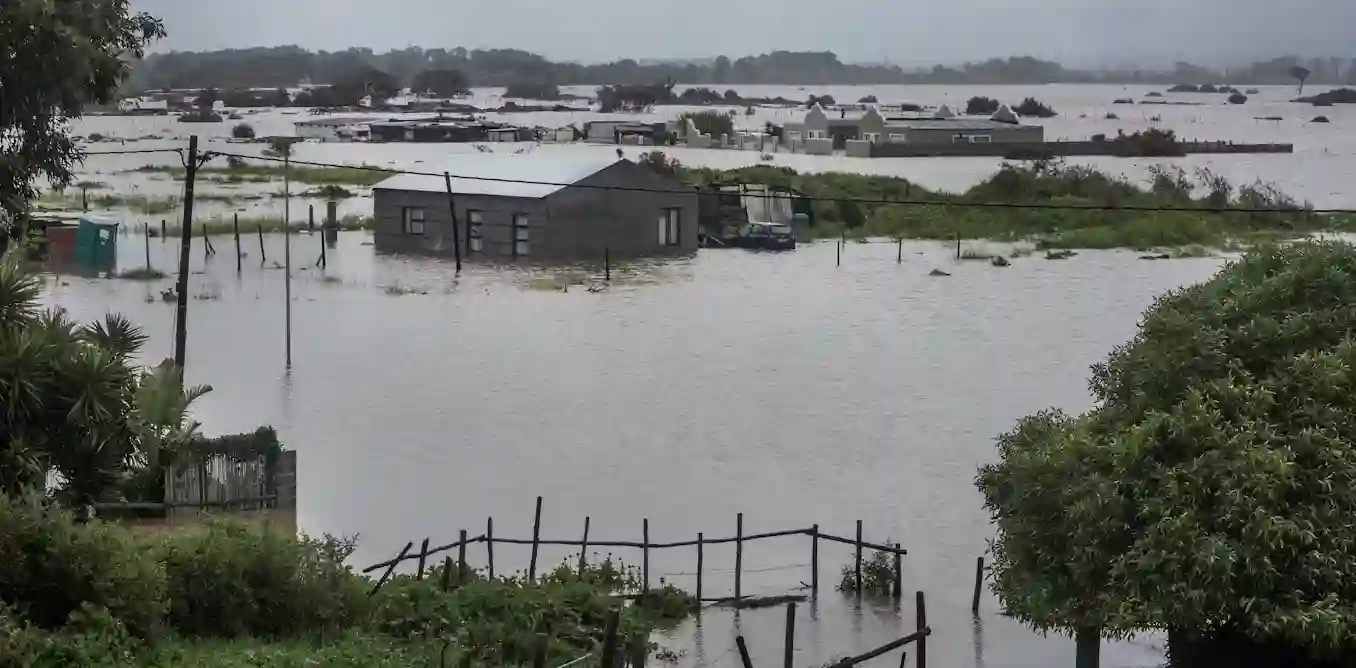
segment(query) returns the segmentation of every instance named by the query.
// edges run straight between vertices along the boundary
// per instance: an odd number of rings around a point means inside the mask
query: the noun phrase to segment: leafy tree
[[[460,70],[450,69],[434,69],[421,72],[414,77],[411,87],[413,92],[421,94],[428,94],[439,97],[449,98],[467,93],[469,84],[467,77]]]
[[[994,544],[994,586],[1010,614],[1041,630],[1095,629],[1106,638],[1149,629],[1167,629],[1173,663],[1184,666],[1327,665],[1356,649],[1356,542],[1356,448],[1356,342],[1356,247],[1340,242],[1307,242],[1255,251],[1205,283],[1163,296],[1144,316],[1137,336],[1093,369],[1091,386],[1098,408],[1076,418],[1049,411],[1026,418],[998,440],[1000,462],[981,469],[977,482],[1000,533]]]
[[[976,96],[968,99],[964,114],[969,115],[990,115],[998,111],[1000,107],[1000,102],[996,99],[980,96]]]
[[[734,135],[733,119],[729,114],[718,111],[703,111],[701,112],[688,112],[681,115],[680,120],[691,120],[694,126],[699,133],[708,135],[712,137],[718,137],[722,135]]]
[[[1052,108],[1031,97],[1028,97],[1012,110],[1022,116],[1042,118],[1050,118],[1058,115]]]
[[[232,136],[237,139],[253,139],[256,134],[254,128],[248,124],[242,123],[233,127],[232,132]]]
[[[1311,71],[1305,67],[1299,66],[1295,66],[1290,71],[1290,75],[1299,82],[1298,94],[1303,95],[1303,88],[1306,81],[1311,75]]]
[[[0,91],[0,141],[4,141],[0,162],[0,207],[11,221],[19,222],[29,200],[36,196],[34,181],[45,177],[55,188],[68,184],[81,154],[68,133],[67,119],[80,116],[86,103],[109,104],[129,71],[132,60],[141,56],[147,43],[165,34],[160,21],[144,13],[132,14],[127,0],[6,0],[0,25]],[[21,235],[21,225],[11,225],[8,231],[14,236]]]
[[[379,104],[399,93],[399,87],[394,77],[383,71],[375,69],[365,69],[345,76],[337,80],[331,88],[335,101],[342,105],[355,105],[364,97],[370,96],[374,104]]]
[[[0,265],[0,403],[7,408],[0,416],[0,493],[15,495],[25,489],[44,489],[49,474],[57,474],[56,498],[76,507],[116,497],[126,489],[127,479],[148,468],[156,472],[162,454],[186,445],[197,425],[186,422],[187,406],[208,388],[183,391],[181,374],[169,364],[149,373],[138,372],[131,361],[147,339],[141,331],[121,316],[111,315],[101,322],[83,326],[71,322],[62,310],[37,311],[41,284],[12,258]]]
[[[220,99],[220,95],[215,88],[208,88],[201,91],[196,98],[196,105],[200,110],[211,111],[214,107],[216,103]]]

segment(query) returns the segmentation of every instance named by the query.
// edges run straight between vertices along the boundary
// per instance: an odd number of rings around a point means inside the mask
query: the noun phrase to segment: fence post
[[[310,204],[308,207],[308,231],[313,233],[314,229],[314,205]]]
[[[428,549],[429,542],[429,538],[425,537],[422,542],[418,562],[417,575],[417,579],[422,580],[424,572]]]
[[[649,530],[648,517],[643,520],[643,540],[642,544],[643,560],[642,568],[643,580],[643,586],[642,593],[648,593],[650,589],[649,549],[650,542],[649,539]]]
[[[854,580],[856,592],[859,596],[862,592],[862,543],[863,525],[862,520],[858,519],[856,523],[855,560],[855,575]]]
[[[610,254],[610,248],[605,247],[604,252],[605,276],[605,281],[610,282],[611,277]]]
[[[493,547],[494,543],[493,534],[493,521],[492,516],[487,518],[486,539],[488,563],[488,574],[490,579],[494,578],[495,571],[494,566],[494,552]]]
[[[788,602],[786,609],[785,640],[784,649],[784,668],[793,668],[794,641],[796,602]]]
[[[321,250],[320,258],[318,263],[321,269],[327,269],[327,251],[324,233],[322,229],[322,233],[320,236],[319,234]]]
[[[841,267],[841,263],[843,250],[843,244],[840,239],[836,244],[836,266]]]
[[[892,591],[893,596],[896,600],[902,598],[902,567],[901,546],[898,542],[894,544],[895,551],[893,556],[894,574],[894,579]]]
[[[542,504],[542,497],[538,496],[536,499],[533,530],[533,536],[528,577],[528,582],[534,582],[539,547],[541,514]]]
[[[699,603],[702,599],[703,581],[704,543],[704,534],[699,532],[697,536],[697,549],[696,590],[696,597]]]
[[[740,656],[741,661],[744,668],[753,668],[744,637],[741,635],[736,637],[736,643]]]
[[[960,260],[962,255],[961,248],[961,241],[959,232],[956,237],[956,259]]]
[[[205,222],[200,225],[201,235],[203,239],[204,255],[204,261],[206,262],[210,257],[212,255],[210,243],[208,240],[208,230]]]
[[[242,255],[241,242],[239,228],[239,217],[238,213],[233,213],[233,235],[237,258],[237,271],[239,274],[242,270]]]
[[[811,529],[812,548],[811,561],[812,575],[811,588],[813,597],[817,597],[819,586],[819,550],[818,546],[819,540],[819,525],[815,524]]]
[[[146,267],[149,271],[152,267],[151,262],[149,236],[149,224],[143,224],[145,237],[144,241],[145,251]]]
[[[586,556],[588,545],[588,540],[590,525],[590,517],[586,516],[585,521],[583,536],[581,543],[581,551],[579,561],[579,572],[581,577],[586,567]]]
[[[459,538],[460,542],[458,553],[457,576],[457,583],[459,587],[465,583],[467,574],[466,552],[467,548],[467,530],[461,529]]]
[[[916,631],[922,631],[927,627],[926,610],[924,592],[918,591],[916,594]],[[926,668],[927,658],[927,636],[921,636],[917,642],[917,668]]]
[[[972,598],[972,614],[978,615],[979,611],[982,584],[984,576],[984,556],[977,557],[976,567],[975,580]]]
[[[160,225],[160,235],[163,244],[166,240],[167,234],[167,223],[165,219],[162,219]]]
[[[441,591],[446,592],[450,589],[451,581],[451,573],[452,565],[450,557],[445,557],[441,579],[440,586]]]
[[[615,668],[616,664],[615,657],[620,611],[614,610],[610,615],[606,624],[600,662],[602,668]]]
[[[261,222],[257,227],[258,237],[260,249],[261,261],[261,268],[266,261],[266,254],[263,229],[263,223]]]
[[[902,264],[902,244],[903,238],[899,237],[897,240],[897,264]]]
[[[1075,668],[1098,668],[1100,661],[1100,634],[1098,629],[1085,627],[1077,630],[1075,634],[1076,650]]]
[[[738,601],[741,597],[742,561],[743,529],[743,512],[737,514],[736,543],[735,571],[734,590],[734,598]]]

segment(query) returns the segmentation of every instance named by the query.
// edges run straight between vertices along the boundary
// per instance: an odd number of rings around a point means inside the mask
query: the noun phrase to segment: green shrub
[[[969,115],[990,115],[998,111],[1000,104],[998,100],[982,96],[976,96],[968,99],[964,114]]]
[[[734,135],[734,127],[732,118],[729,114],[716,111],[704,111],[700,112],[688,112],[681,115],[680,120],[691,120],[697,132],[718,138],[722,135]]]
[[[160,627],[166,610],[165,575],[154,558],[150,558],[123,528],[96,522],[78,524],[70,512],[53,507],[34,497],[15,499],[0,495],[0,590],[0,601],[9,605],[32,624],[45,629],[59,629],[86,604],[106,609],[136,634],[148,635]]]
[[[1058,115],[1052,108],[1040,102],[1034,98],[1028,97],[1012,110],[1022,116],[1042,118],[1050,118]]]
[[[168,623],[174,630],[189,636],[250,636],[275,637],[316,632],[348,626],[364,614],[366,600],[362,580],[341,563],[353,550],[353,541],[298,539],[233,522],[217,521],[200,530],[164,539],[160,550],[168,583],[169,606]]]
[[[857,591],[855,565],[843,566],[837,589],[843,592],[877,596],[887,596],[892,594],[894,581],[894,556],[889,552],[874,550],[862,561],[862,584],[861,591]]]

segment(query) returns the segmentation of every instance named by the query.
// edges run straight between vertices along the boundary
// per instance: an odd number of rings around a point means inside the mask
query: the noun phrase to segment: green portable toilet
[[[110,219],[84,215],[80,220],[76,237],[75,251],[73,260],[78,266],[95,271],[112,271],[116,265],[116,247],[119,222]]]

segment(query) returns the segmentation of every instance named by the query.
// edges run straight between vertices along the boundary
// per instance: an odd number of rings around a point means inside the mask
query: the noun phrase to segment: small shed
[[[77,266],[95,271],[112,271],[116,266],[117,236],[120,223],[111,219],[89,216],[81,217],[77,230],[73,260]]]
[[[374,186],[375,246],[381,252],[416,253],[452,256],[459,246],[464,257],[498,261],[566,261],[601,257],[605,252],[616,257],[694,253],[698,246],[698,197],[695,189],[628,160],[599,155],[590,159],[559,153],[536,152],[524,155],[458,154],[447,162],[452,182],[450,198],[443,176],[398,175]]]

